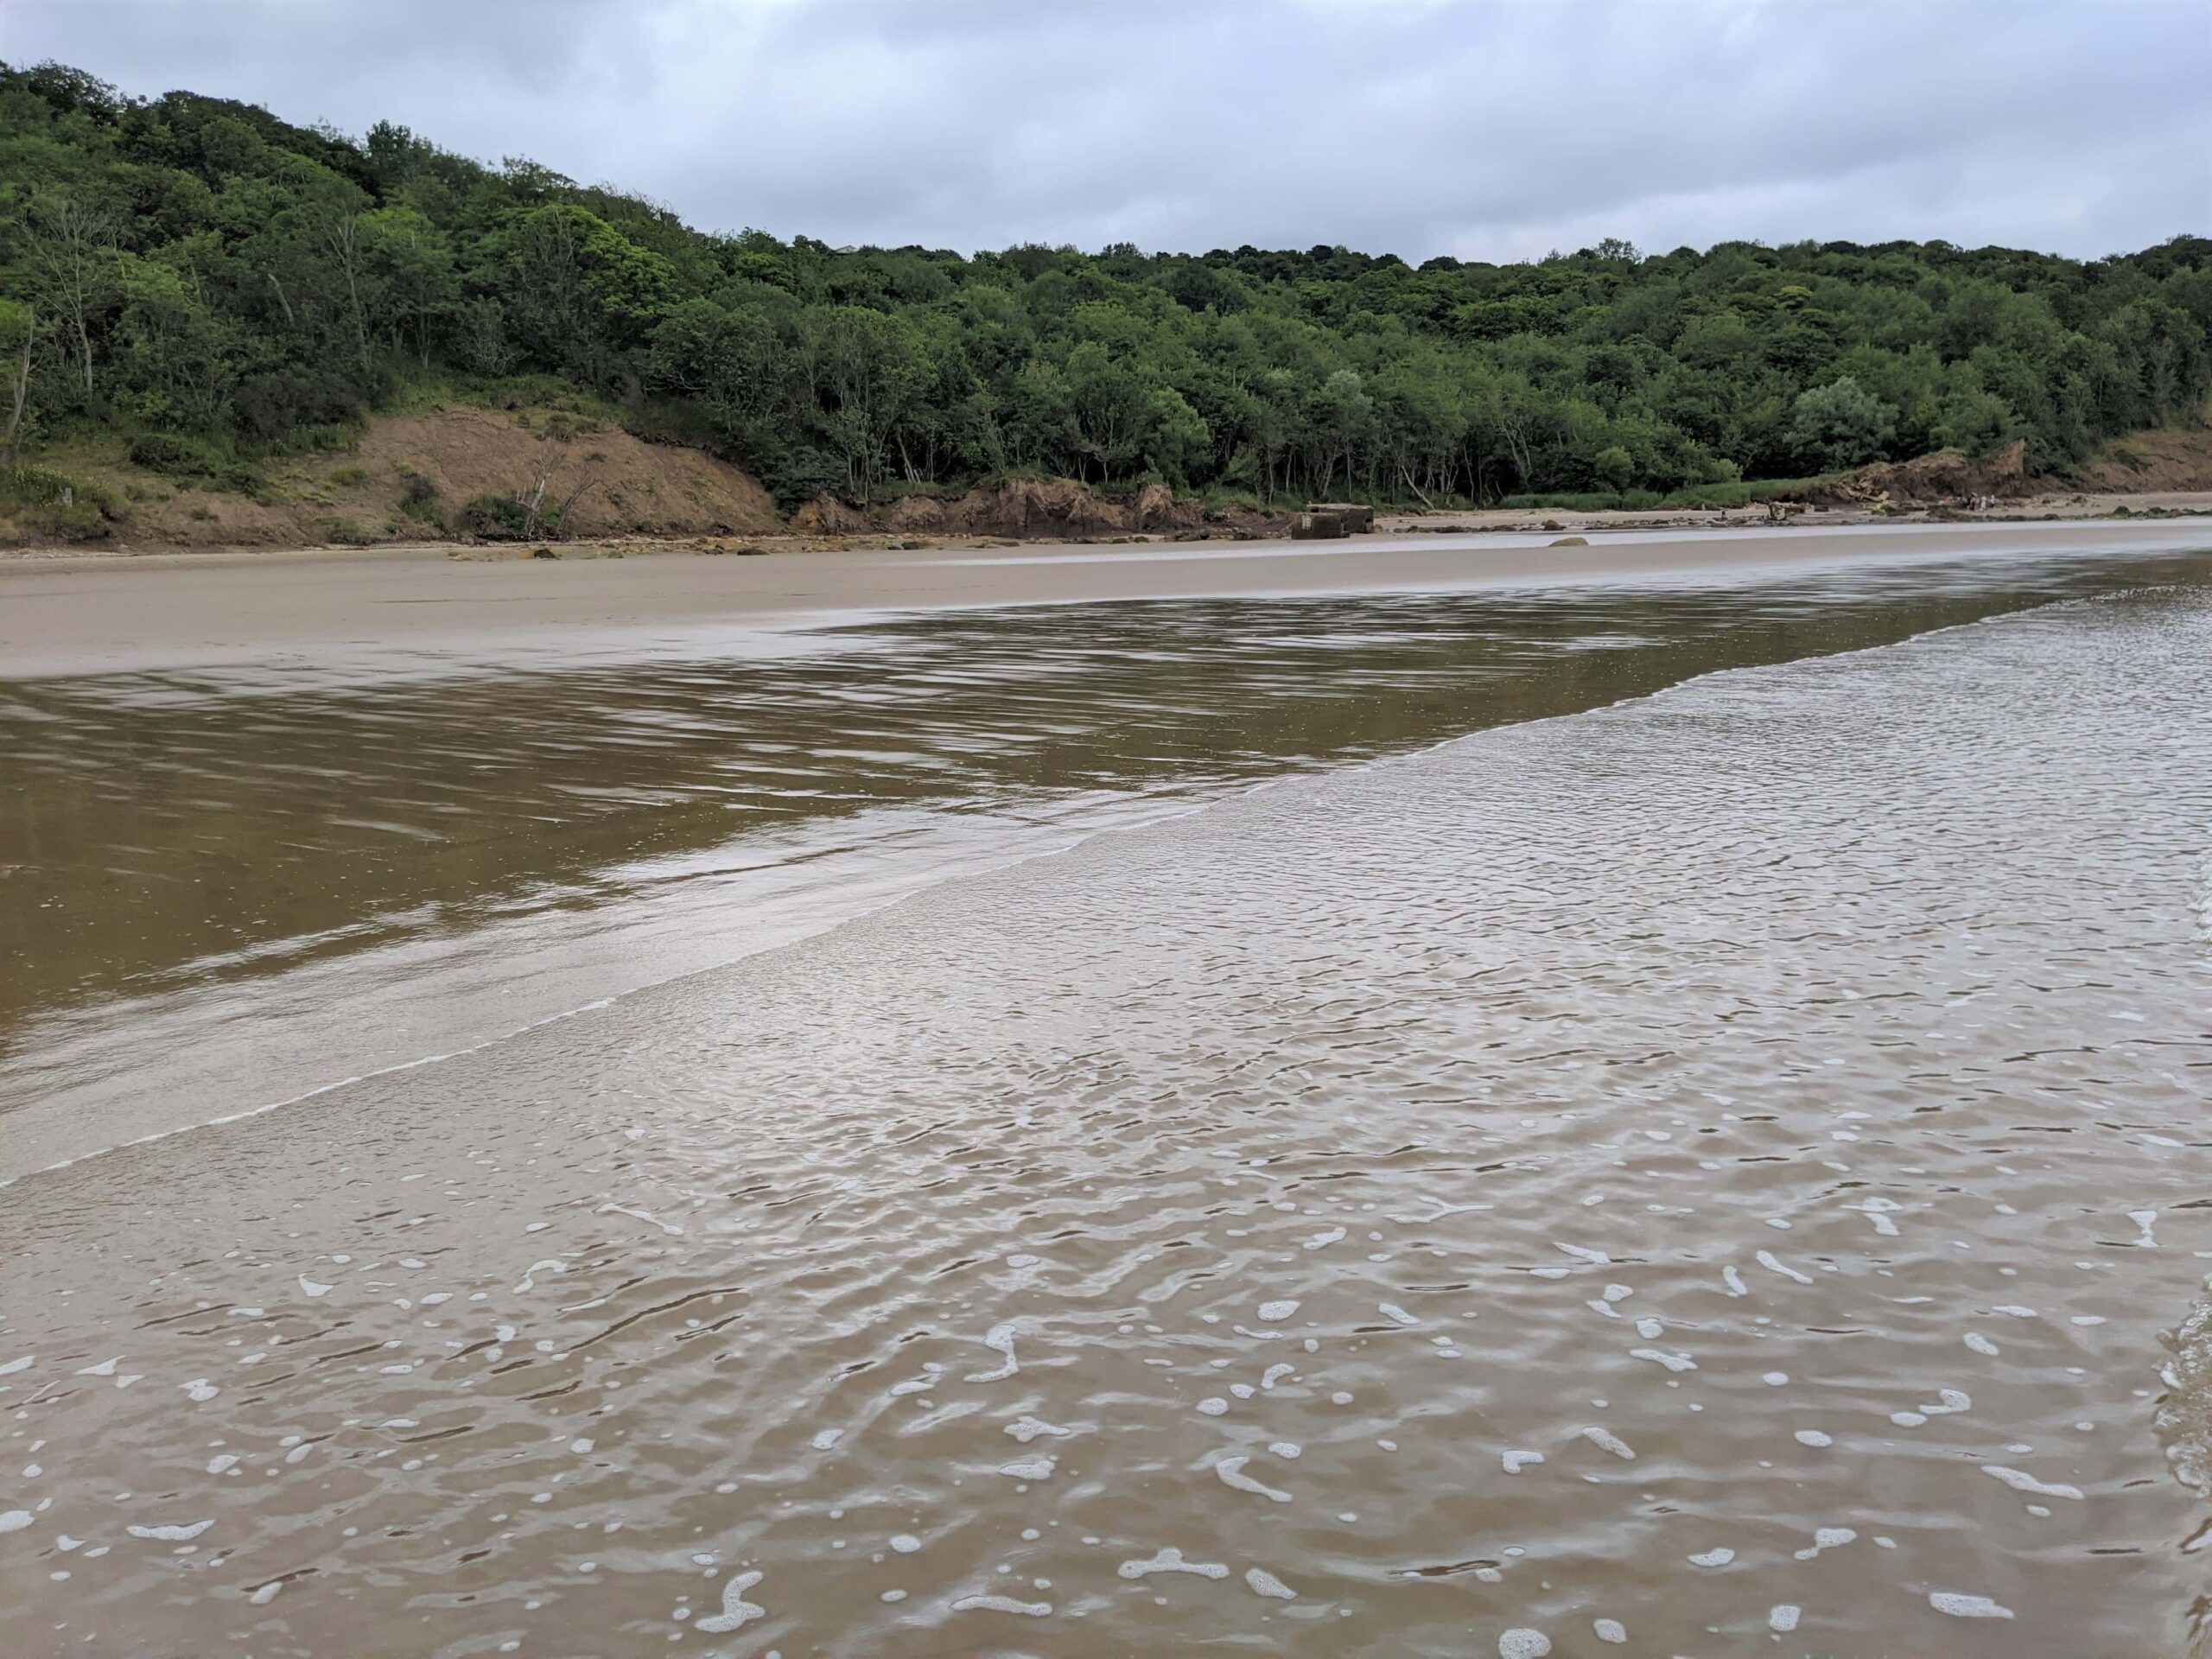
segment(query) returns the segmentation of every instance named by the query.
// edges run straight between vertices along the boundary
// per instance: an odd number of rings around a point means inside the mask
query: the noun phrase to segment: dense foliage
[[[1618,242],[1526,265],[1403,261],[1332,249],[1162,255],[1026,246],[973,256],[694,232],[663,207],[513,159],[490,168],[384,124],[362,140],[289,125],[252,106],[183,93],[134,100],[79,72],[51,65],[0,76],[0,459],[82,426],[124,431],[145,463],[219,476],[241,455],[322,440],[423,380],[551,374],[620,405],[642,429],[709,443],[754,470],[787,502],[829,486],[853,496],[1033,470],[1113,485],[1146,477],[1268,495],[1492,499],[1522,493],[1647,490],[1820,471],[1955,445],[1975,453],[2020,436],[2033,469],[2063,468],[2110,434],[2199,415],[2212,384],[2212,241],[2191,237],[2099,263],[1942,244],[1729,245],[1649,257]]]

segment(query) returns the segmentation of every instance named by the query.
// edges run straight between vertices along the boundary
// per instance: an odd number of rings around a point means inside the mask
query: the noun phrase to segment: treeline
[[[487,168],[385,123],[361,139],[290,125],[253,106],[181,92],[138,100],[68,67],[0,71],[0,461],[87,429],[122,432],[180,469],[338,441],[410,383],[550,374],[617,404],[639,431],[708,444],[756,473],[786,505],[828,488],[853,498],[1033,471],[1115,486],[1143,479],[1257,495],[1477,501],[1532,493],[1657,490],[1815,473],[1953,445],[1975,454],[2021,437],[2033,471],[2063,470],[2112,434],[2200,416],[2212,385],[2212,241],[2193,236],[2100,262],[1942,244],[1726,245],[1648,257],[1618,241],[1523,265],[1403,261],[1333,249],[1173,255],[1025,246],[974,256],[694,232],[663,206],[514,159]]]

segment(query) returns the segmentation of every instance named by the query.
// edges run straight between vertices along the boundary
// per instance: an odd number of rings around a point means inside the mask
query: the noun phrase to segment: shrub
[[[38,533],[67,540],[97,539],[109,534],[108,520],[116,515],[116,499],[102,487],[40,468],[19,467],[0,474],[0,505]]]
[[[474,498],[461,509],[456,524],[461,531],[489,540],[519,540],[525,532],[529,515],[524,505],[512,498],[486,494]]]
[[[840,492],[849,487],[849,470],[842,461],[815,448],[801,444],[785,451],[761,469],[760,480],[774,499],[779,510],[787,515],[801,505],[826,493]]]
[[[329,481],[334,485],[349,487],[366,484],[369,476],[365,469],[356,464],[346,464],[334,469],[329,477]]]
[[[234,395],[233,404],[242,432],[266,441],[297,435],[296,429],[322,427],[346,428],[359,417],[363,407],[359,391],[343,378],[289,371],[243,380]]]
[[[191,440],[172,433],[153,432],[141,435],[131,441],[126,452],[131,463],[173,477],[200,478],[211,474],[217,462],[205,448]]]

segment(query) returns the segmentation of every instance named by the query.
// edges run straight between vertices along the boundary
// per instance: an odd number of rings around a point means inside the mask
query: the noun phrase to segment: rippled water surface
[[[1753,586],[1104,608],[871,622],[720,659],[341,688],[232,676],[47,682],[10,690],[7,1063],[0,1134],[81,1150],[319,1086],[436,1031],[450,1053],[251,1118],[113,1152],[0,1189],[0,1586],[10,1654],[1127,1654],[2144,1655],[2202,1651],[2202,1352],[2166,1352],[2211,1256],[2212,605],[2202,559],[1897,569]]]

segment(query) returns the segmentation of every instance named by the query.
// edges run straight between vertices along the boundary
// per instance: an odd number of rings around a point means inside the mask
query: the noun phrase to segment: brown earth
[[[2084,469],[2077,488],[2096,493],[2159,493],[2212,491],[2212,426],[2191,429],[2175,427],[2141,431],[2108,442]]]
[[[1148,484],[1128,502],[1103,497],[1084,485],[1064,480],[1012,479],[950,498],[907,496],[865,517],[827,496],[802,506],[791,519],[793,530],[806,532],[864,533],[872,529],[918,536],[987,537],[1026,539],[1082,540],[1133,534],[1234,539],[1282,533],[1287,518],[1240,506],[1211,510],[1192,498],[1177,498],[1164,484]]]
[[[299,546],[435,539],[461,533],[461,510],[480,495],[526,499],[542,486],[544,507],[564,506],[561,539],[772,532],[780,527],[772,499],[742,471],[698,449],[648,443],[618,427],[560,412],[459,407],[417,416],[372,420],[354,450],[270,463],[264,499],[163,478],[110,455],[73,454],[54,459],[55,468],[106,489],[118,503],[107,541],[180,547]],[[48,540],[0,518],[0,545]],[[420,477],[433,492],[411,517],[406,510],[412,479]]]
[[[2024,442],[2017,441],[1982,460],[1972,461],[1958,449],[1948,448],[1906,461],[1869,465],[1843,479],[1821,485],[1806,492],[1802,499],[1815,505],[1907,508],[1967,504],[1977,498],[2016,496],[2027,493]]]

